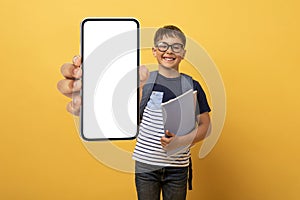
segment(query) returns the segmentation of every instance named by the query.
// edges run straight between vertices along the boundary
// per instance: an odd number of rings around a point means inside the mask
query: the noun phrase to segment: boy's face
[[[171,68],[177,70],[181,61],[184,57],[186,52],[186,50],[184,50],[184,47],[182,42],[181,39],[180,39],[176,37],[163,37],[163,39],[158,41],[154,48],[152,48],[153,55],[155,56],[159,64],[167,68]],[[167,49],[166,51],[162,51],[156,46],[160,44],[164,45]],[[173,45],[173,50],[171,46],[167,47],[167,45]]]

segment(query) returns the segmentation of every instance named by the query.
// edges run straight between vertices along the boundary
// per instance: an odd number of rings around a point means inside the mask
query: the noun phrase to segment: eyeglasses
[[[159,43],[155,46],[159,49],[158,50],[162,52],[166,52],[169,48],[170,46],[171,48],[171,49],[174,53],[178,53],[182,51],[184,48],[183,44],[177,43],[173,43],[175,44],[169,45],[169,44],[165,42],[160,42],[162,43]]]

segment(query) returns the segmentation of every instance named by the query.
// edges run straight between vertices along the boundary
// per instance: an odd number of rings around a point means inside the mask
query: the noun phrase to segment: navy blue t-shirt
[[[157,91],[162,92],[164,93],[163,97],[162,102],[166,102],[182,94],[181,82],[181,78],[180,77],[172,78],[168,78],[158,73],[156,81],[153,88],[153,91]],[[197,99],[198,103],[196,109],[196,115],[206,112],[210,112],[211,110],[208,104],[207,100],[206,95],[201,86],[197,81],[193,80],[193,89],[197,91]]]

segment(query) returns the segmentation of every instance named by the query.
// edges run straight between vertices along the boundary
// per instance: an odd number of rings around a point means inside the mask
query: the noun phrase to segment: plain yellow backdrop
[[[39,1],[35,0],[21,1],[0,1],[1,25],[0,37],[1,45],[1,98],[0,187],[0,199],[136,199],[133,174],[120,172],[103,165],[87,152],[75,128],[73,117],[64,109],[69,100],[57,92],[56,83],[61,79],[60,66],[65,62],[69,62],[75,54],[79,53],[80,21],[86,17],[134,17],[140,20],[141,27],[156,27],[168,24],[178,25],[191,38],[195,40],[205,48],[217,65],[224,81],[227,95],[227,116],[222,134],[216,146],[208,156],[201,160],[197,158],[200,145],[193,149],[194,171],[194,190],[188,193],[188,199],[223,200],[300,200],[300,139],[299,122],[300,100],[300,73],[299,48],[300,44],[299,11],[299,2],[295,0],[285,0],[267,1],[251,0],[205,1],[201,0],[145,1],[130,0],[126,1],[76,1]]]

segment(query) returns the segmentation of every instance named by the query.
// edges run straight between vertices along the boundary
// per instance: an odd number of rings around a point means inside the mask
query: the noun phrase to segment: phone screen
[[[87,18],[82,21],[81,26],[81,52],[83,61],[82,66],[82,100],[80,125],[81,135],[83,139],[88,141],[99,140],[112,140],[133,139],[136,137],[138,129],[139,111],[138,107],[139,103],[138,81],[139,51],[139,23],[136,19],[130,18]]]

